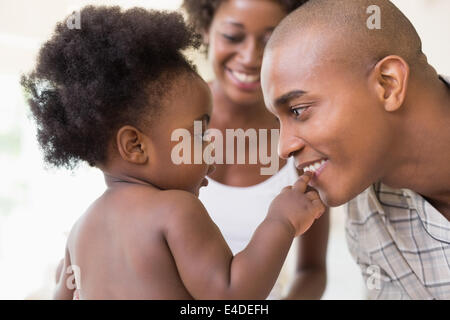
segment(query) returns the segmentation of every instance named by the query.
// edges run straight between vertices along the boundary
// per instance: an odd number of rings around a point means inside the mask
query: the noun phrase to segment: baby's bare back
[[[96,201],[80,219],[73,228],[68,241],[68,247],[71,263],[79,268],[80,274],[79,292],[82,299],[191,299],[180,278],[172,256],[165,240],[164,233],[166,222],[166,215],[159,196],[161,191],[144,186],[125,184],[113,190],[109,190]]]

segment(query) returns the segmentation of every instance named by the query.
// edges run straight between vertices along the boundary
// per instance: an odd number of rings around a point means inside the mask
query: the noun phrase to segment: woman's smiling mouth
[[[225,66],[225,70],[228,77],[229,77],[233,84],[234,84],[240,89],[250,91],[258,90],[261,88],[260,79],[260,75],[258,74],[251,74],[239,72],[226,67]]]

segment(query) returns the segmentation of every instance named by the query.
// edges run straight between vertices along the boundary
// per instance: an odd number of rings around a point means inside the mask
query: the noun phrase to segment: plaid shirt
[[[351,253],[361,268],[367,287],[369,299],[450,299],[450,222],[421,196],[411,190],[390,188],[382,184],[375,184],[346,205],[348,216],[346,226],[347,241]]]
[[[368,299],[450,299],[450,222],[420,195],[410,190],[404,189],[393,189],[379,183],[369,188],[346,205],[347,214],[346,231],[349,248],[361,269],[366,282]]]

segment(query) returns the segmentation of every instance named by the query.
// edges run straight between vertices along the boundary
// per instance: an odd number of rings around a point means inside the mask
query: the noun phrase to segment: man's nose
[[[300,137],[296,136],[294,132],[288,128],[280,127],[280,136],[278,146],[278,153],[281,158],[287,159],[295,153],[299,151],[304,148],[304,141]]]

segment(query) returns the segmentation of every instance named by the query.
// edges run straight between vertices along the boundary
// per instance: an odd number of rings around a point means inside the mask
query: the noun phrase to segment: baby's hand
[[[316,191],[312,191],[306,192],[308,187],[308,183],[314,173],[308,172],[300,177],[293,186],[285,187],[277,197],[272,202],[269,208],[268,218],[275,219],[280,219],[284,222],[288,222],[295,231],[295,236],[301,235],[308,230],[316,219],[317,219],[325,212],[326,208]]]

